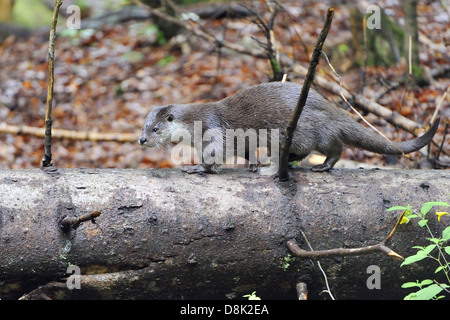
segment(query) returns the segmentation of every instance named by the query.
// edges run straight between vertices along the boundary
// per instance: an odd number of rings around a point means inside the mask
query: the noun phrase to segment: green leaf
[[[424,286],[429,285],[433,283],[433,281],[429,279],[427,279],[423,280],[420,284],[422,286]]]
[[[450,206],[448,203],[444,202],[426,202],[428,203],[424,203],[420,211],[421,211],[422,214],[425,215],[428,213],[433,206]]]
[[[417,282],[407,282],[403,284],[402,284],[401,288],[405,288],[418,287],[420,288],[420,284]]]
[[[416,255],[410,256],[406,258],[405,259],[402,263],[401,266],[408,265],[422,260],[426,258],[427,257],[426,255],[417,253]],[[422,252],[424,251],[420,251],[418,252]]]
[[[433,205],[429,202],[427,203],[425,203],[420,210],[423,215],[426,215],[432,207]]]
[[[439,266],[435,271],[435,273],[437,273],[446,267],[444,266]]]
[[[444,289],[440,287],[440,286],[436,284],[432,284],[432,285],[426,287],[414,293],[409,295],[411,300],[429,300],[436,296],[437,295]]]
[[[430,253],[437,245],[435,244],[433,244],[428,246],[423,250],[418,252],[419,255],[419,253],[422,254],[426,255],[430,254]]]
[[[436,244],[431,244],[433,245],[428,245],[428,246],[424,248],[420,247],[418,248],[422,248],[416,254],[408,257],[402,262],[401,266],[408,265],[422,260],[426,258],[427,258],[427,256],[436,246]]]
[[[442,235],[442,240],[445,241],[450,240],[450,226],[449,226],[443,230]]]
[[[433,243],[438,244],[442,241],[441,240],[440,238],[428,238],[429,241]]]
[[[445,248],[444,246],[444,250],[449,256],[450,254],[450,246],[446,246]]]
[[[423,219],[418,222],[418,223],[420,227],[423,227],[427,224],[428,220],[424,219]]]
[[[407,210],[412,208],[410,206],[406,207],[402,206],[395,206],[388,208],[387,211],[403,210]]]

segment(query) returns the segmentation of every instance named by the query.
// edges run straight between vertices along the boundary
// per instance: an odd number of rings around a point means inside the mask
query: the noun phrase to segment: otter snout
[[[147,142],[147,138],[143,137],[141,137],[139,138],[139,142],[142,146],[143,145]]]

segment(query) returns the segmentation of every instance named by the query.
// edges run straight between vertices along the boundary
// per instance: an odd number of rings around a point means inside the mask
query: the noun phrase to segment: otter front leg
[[[196,164],[198,165],[190,166],[183,166],[181,169],[182,172],[185,172],[189,174],[196,173],[211,173],[213,174],[218,173],[216,166],[209,165],[203,164]]]

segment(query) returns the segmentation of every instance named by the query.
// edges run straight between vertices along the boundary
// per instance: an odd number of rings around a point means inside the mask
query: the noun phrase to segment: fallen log
[[[308,299],[323,299],[321,293],[325,288],[323,275],[314,262],[308,259],[292,259],[286,242],[293,239],[302,249],[309,250],[304,235],[314,250],[358,247],[375,244],[386,238],[398,219],[399,212],[386,212],[387,208],[396,205],[410,205],[416,208],[429,201],[447,201],[450,188],[450,175],[448,171],[426,170],[358,170],[336,169],[329,173],[314,173],[306,169],[292,170],[293,181],[280,182],[271,176],[238,169],[225,169],[219,175],[187,175],[174,170],[59,169],[35,170],[0,170],[0,299],[16,299],[22,297],[29,299],[210,299],[240,298],[255,291],[261,299],[297,299],[296,286],[299,282],[307,284]],[[429,262],[400,267],[400,262],[382,253],[360,256],[342,256],[320,259],[335,299],[401,299],[409,292],[399,287],[403,282],[433,277],[436,266]],[[411,246],[427,244],[427,235],[415,222],[400,227],[389,243],[390,248],[405,257],[415,253]],[[369,289],[366,283],[369,276],[368,267],[375,265],[381,270],[381,289]],[[430,216],[430,226],[437,235],[449,224],[450,218],[444,215],[440,222]],[[72,225],[62,221],[79,221]]]

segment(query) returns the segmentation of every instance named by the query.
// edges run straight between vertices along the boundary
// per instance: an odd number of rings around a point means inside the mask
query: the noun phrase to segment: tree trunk
[[[423,73],[421,69],[419,53],[419,38],[417,18],[417,0],[403,0],[403,6],[405,18],[404,33],[404,52],[407,63],[409,68],[408,72],[412,77],[416,84],[423,85],[426,83],[426,79],[424,78]]]
[[[315,250],[343,247],[358,247],[377,243],[386,237],[395,224],[400,212],[386,212],[387,207],[398,205],[410,205],[418,210],[426,201],[447,201],[450,188],[450,175],[448,171],[392,170],[334,170],[330,173],[314,173],[306,169],[297,169],[291,173],[297,182],[290,181],[282,183],[272,177],[239,169],[225,169],[218,175],[187,175],[174,170],[59,169],[55,172],[40,170],[0,170],[0,299],[16,299],[42,285],[48,284],[31,293],[27,298],[92,299],[212,299],[239,298],[254,291],[263,299],[296,299],[296,284],[301,281],[307,284],[310,299],[322,299],[320,292],[325,289],[323,276],[315,263],[308,259],[287,262],[288,252],[286,242],[294,238],[303,249],[309,250],[301,231]],[[400,268],[400,262],[380,253],[371,255],[330,258],[321,260],[321,264],[328,277],[330,288],[337,299],[401,299],[408,293],[399,287],[403,282],[434,277],[435,264],[424,262]],[[405,257],[415,252],[412,246],[427,244],[427,234],[413,222],[401,226],[388,246]],[[61,226],[63,217],[84,216],[96,211],[102,212],[93,222],[83,222],[76,229],[64,230]],[[366,270],[373,264],[381,269],[381,289],[368,289],[366,282],[370,274]],[[68,290],[64,278],[75,279],[67,269],[71,265],[81,267],[81,289]],[[430,212],[431,229],[439,236],[448,222],[448,216],[443,216],[439,224]]]
[[[0,1],[0,21],[9,23],[13,22],[12,21],[13,14],[12,16],[14,1],[12,0],[4,0]]]

